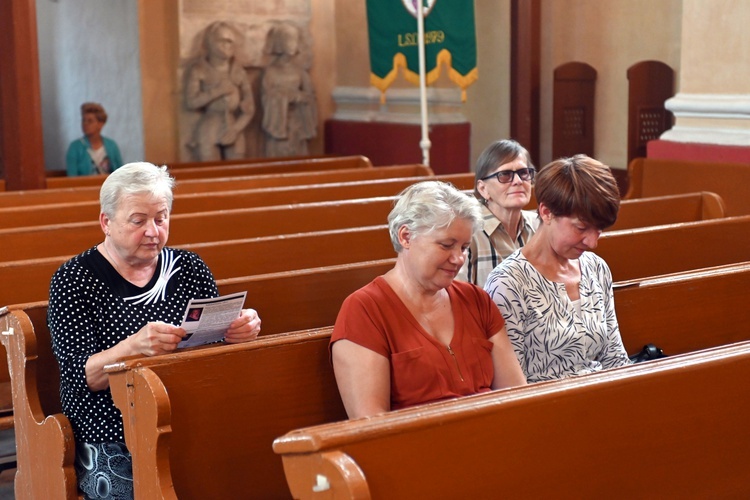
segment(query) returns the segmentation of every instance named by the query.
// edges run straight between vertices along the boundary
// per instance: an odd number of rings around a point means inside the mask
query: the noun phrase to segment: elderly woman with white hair
[[[403,191],[388,218],[391,238],[397,257],[395,267],[348,297],[343,304],[336,321],[330,344],[331,356],[337,383],[348,417],[357,418],[415,405],[524,384],[526,380],[510,344],[502,317],[488,295],[475,285],[454,280],[462,266],[473,234],[481,227],[482,217],[478,201],[444,182],[426,181],[411,186]]]
[[[218,290],[212,274],[204,262],[195,253],[167,247],[174,181],[165,168],[148,163],[131,163],[118,169],[108,176],[100,190],[100,224],[105,236],[103,242],[70,259],[57,270],[51,281],[48,314],[53,351],[59,363],[62,410],[71,422],[76,440],[76,468],[79,486],[86,498],[133,498],[131,457],[124,443],[122,415],[113,402],[104,366],[127,356],[138,355],[150,356],[174,351],[186,332],[179,326],[190,299],[217,297]],[[224,340],[230,343],[244,342],[256,338],[260,330],[260,320],[255,310],[245,309],[230,325]]]

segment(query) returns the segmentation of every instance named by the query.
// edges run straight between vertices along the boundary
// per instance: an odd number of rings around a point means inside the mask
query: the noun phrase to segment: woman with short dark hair
[[[583,154],[554,161],[543,168],[537,176],[535,188],[541,225],[529,243],[508,257],[490,273],[485,288],[499,308],[505,319],[509,337],[522,368],[529,382],[563,378],[629,364],[629,359],[623,346],[615,313],[611,273],[606,263],[593,252],[602,231],[616,221],[620,203],[619,190],[609,167]]]

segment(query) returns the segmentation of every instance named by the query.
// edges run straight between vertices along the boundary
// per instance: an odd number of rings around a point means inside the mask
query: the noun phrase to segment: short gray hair
[[[174,180],[169,174],[165,165],[160,167],[147,162],[136,162],[127,164],[118,168],[106,177],[100,189],[100,209],[108,218],[113,218],[119,206],[120,201],[123,195],[138,194],[149,194],[155,197],[164,198],[167,203],[170,213],[172,208]]]
[[[413,235],[419,235],[447,227],[457,218],[465,219],[471,222],[473,234],[482,227],[482,214],[480,204],[474,197],[462,192],[449,183],[438,181],[424,181],[412,185],[403,190],[388,217],[388,221],[391,240],[396,252],[400,252],[403,248],[398,240],[398,234],[399,228],[405,225]]]

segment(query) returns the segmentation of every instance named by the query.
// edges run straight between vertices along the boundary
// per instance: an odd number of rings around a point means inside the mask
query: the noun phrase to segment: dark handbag
[[[658,347],[653,344],[648,344],[643,347],[641,351],[633,355],[629,356],[630,359],[633,363],[637,363],[666,357],[661,348]]]

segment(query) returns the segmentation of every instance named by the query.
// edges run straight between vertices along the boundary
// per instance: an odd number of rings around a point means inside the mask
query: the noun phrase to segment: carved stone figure
[[[192,140],[189,146],[193,150],[194,158],[199,161],[210,161],[245,157],[245,138],[243,132],[255,113],[255,104],[250,83],[242,65],[236,62],[234,55],[235,47],[239,35],[227,22],[219,21],[211,24],[205,29],[201,53],[188,68],[186,75],[185,94],[185,102],[188,109],[201,112],[201,116],[195,126]]]
[[[299,27],[289,22],[278,22],[270,28],[267,49],[271,56],[271,61],[265,69],[261,84],[261,99],[263,108],[262,127],[265,137],[265,156],[272,157],[308,155],[307,141],[316,136],[317,114],[314,89],[308,73],[296,56],[300,53],[301,33]]]

